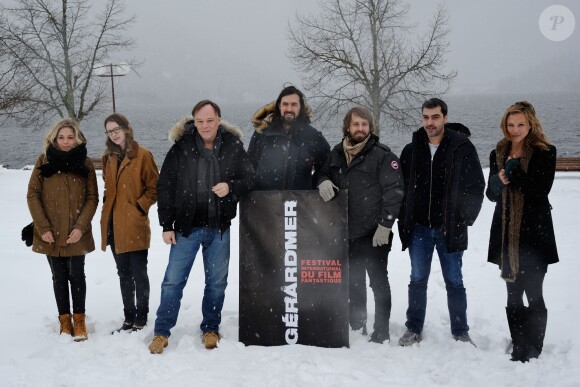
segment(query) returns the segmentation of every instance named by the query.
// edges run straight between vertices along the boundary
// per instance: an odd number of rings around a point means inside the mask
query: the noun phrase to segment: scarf
[[[212,149],[205,149],[203,141],[197,132],[195,134],[196,145],[199,150],[200,157],[197,163],[197,188],[196,186],[197,198],[196,207],[202,210],[202,214],[207,215],[200,217],[205,219],[210,227],[218,227],[217,210],[217,196],[211,190],[213,186],[220,182],[220,175],[219,162],[217,158],[221,147],[221,136],[219,129]]]
[[[355,145],[351,145],[350,139],[346,136],[343,140],[343,149],[347,162],[347,166],[349,166],[354,158],[360,153],[367,143],[371,136],[369,134],[365,140]]]
[[[87,153],[86,144],[82,144],[78,145],[67,152],[57,149],[54,145],[50,144],[46,152],[46,156],[48,163],[42,165],[38,168],[41,170],[40,175],[47,178],[58,172],[63,173],[72,173],[87,178],[89,171],[85,164]]]
[[[500,265],[502,278],[507,282],[515,282],[519,270],[519,253],[520,231],[523,212],[524,198],[524,193],[511,184],[509,184],[502,189],[502,228],[501,261]],[[496,163],[499,171],[503,170],[511,147],[511,141],[504,139],[497,143],[496,152]],[[520,167],[524,173],[527,173],[528,166],[533,150],[524,144],[522,155],[520,159]]]

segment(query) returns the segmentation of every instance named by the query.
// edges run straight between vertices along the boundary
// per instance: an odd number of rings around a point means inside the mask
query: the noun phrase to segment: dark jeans
[[[86,285],[84,269],[85,257],[84,255],[69,257],[62,257],[46,256],[51,269],[52,275],[53,287],[59,315],[70,314],[69,281],[70,283],[70,293],[72,294],[73,308],[73,313],[85,313]]]
[[[149,305],[150,285],[147,271],[148,255],[148,250],[142,250],[116,254],[113,240],[111,247],[116,264],[120,282],[120,286],[124,309],[124,314],[125,322],[133,323],[139,326],[145,326],[147,322],[147,318],[149,310]]]
[[[376,247],[372,246],[373,234],[349,240],[349,301],[350,323],[351,327],[356,330],[366,326],[367,318],[366,302],[367,304],[366,272],[369,276],[370,284],[374,294],[375,306],[375,315],[374,330],[389,334],[389,323],[391,308],[391,292],[388,277],[387,267],[390,244]]]
[[[546,266],[535,267],[531,266],[529,267],[520,267],[520,270],[514,282],[506,282],[507,290],[507,308],[519,308],[524,307],[523,298],[525,292],[530,309],[535,310],[543,310],[546,308],[543,296],[543,283],[546,272]]]
[[[411,280],[409,286],[407,317],[406,327],[413,332],[418,334],[422,332],[425,318],[427,302],[427,286],[431,268],[433,253],[436,248],[439,259],[447,293],[447,301],[452,335],[460,335],[468,332],[469,328],[466,315],[467,303],[465,290],[462,278],[462,251],[451,253],[447,251],[443,233],[441,228],[431,228],[415,224],[411,237],[409,248],[411,263]]]

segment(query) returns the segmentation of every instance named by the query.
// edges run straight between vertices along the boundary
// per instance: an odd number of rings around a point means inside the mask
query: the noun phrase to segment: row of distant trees
[[[379,128],[386,125],[393,128],[407,127],[416,117],[416,108],[426,97],[447,93],[456,72],[443,72],[448,45],[448,22],[445,9],[441,6],[421,35],[417,34],[416,27],[408,23],[409,0],[321,0],[321,13],[314,15],[298,15],[288,24],[289,57],[303,78],[303,86],[320,117],[340,115],[347,106],[354,104],[366,106],[373,112]],[[97,78],[94,70],[97,63],[108,63],[114,53],[131,50],[136,43],[125,34],[135,18],[126,15],[123,0],[109,0],[99,12],[91,9],[91,2],[87,0],[14,0],[0,7],[0,115],[33,125],[41,125],[57,116],[69,116],[81,121],[108,99],[108,84],[101,78]]]

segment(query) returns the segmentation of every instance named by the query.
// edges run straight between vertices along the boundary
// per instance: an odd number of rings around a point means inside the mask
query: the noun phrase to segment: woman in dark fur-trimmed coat
[[[524,362],[539,356],[542,350],[547,320],[547,312],[543,296],[543,283],[548,264],[559,262],[551,214],[551,206],[547,198],[555,176],[556,148],[550,144],[544,134],[539,120],[532,105],[522,100],[507,108],[501,121],[501,127],[504,137],[490,155],[490,172],[486,194],[488,198],[496,203],[490,234],[488,261],[499,266],[501,274],[507,285],[507,303],[506,312],[513,345],[511,360]],[[529,307],[524,307],[523,296],[525,292]]]

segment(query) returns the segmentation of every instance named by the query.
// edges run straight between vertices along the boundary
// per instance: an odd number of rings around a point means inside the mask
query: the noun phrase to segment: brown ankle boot
[[[73,334],[73,328],[71,320],[71,315],[70,313],[68,314],[64,314],[59,316],[60,328],[60,334],[64,334],[71,335]]]
[[[206,349],[212,349],[216,348],[219,341],[220,341],[220,337],[218,332],[212,332],[214,331],[210,332],[206,332],[202,334],[202,340]]]
[[[74,313],[73,316],[74,326],[73,330],[74,332],[73,337],[74,335],[74,341],[83,341],[88,339],[88,338],[85,321],[85,314],[83,313]]]

